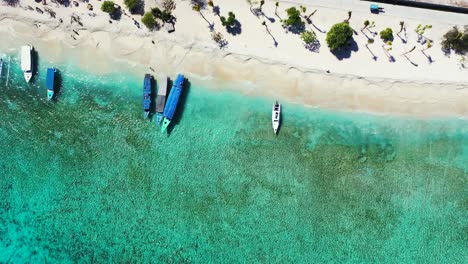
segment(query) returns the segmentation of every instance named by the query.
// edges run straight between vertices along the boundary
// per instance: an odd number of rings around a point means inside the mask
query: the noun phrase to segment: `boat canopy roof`
[[[157,93],[159,97],[159,95],[166,96],[167,92],[168,77],[165,74],[164,76],[159,78],[158,81],[158,91]]]
[[[48,90],[53,90],[54,88],[55,76],[55,72],[56,72],[55,68],[48,68],[47,71],[46,82],[46,86]]]
[[[21,49],[21,67],[22,71],[29,71],[32,69],[31,64],[32,63],[31,56],[31,50],[32,50],[31,46],[22,46]]]
[[[144,83],[144,92],[149,93],[151,93],[152,80],[152,76],[149,74],[145,74]]]

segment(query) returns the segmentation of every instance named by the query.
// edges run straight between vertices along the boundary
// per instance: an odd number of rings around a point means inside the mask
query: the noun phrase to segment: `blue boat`
[[[47,71],[46,81],[47,93],[47,97],[49,101],[53,98],[55,90],[55,79],[57,70],[54,68],[48,68]]]
[[[148,118],[151,110],[150,108],[151,108],[152,80],[153,76],[149,74],[145,74],[144,80],[143,95],[143,106],[144,114],[145,118]]]
[[[164,117],[162,126],[161,131],[164,132],[167,128],[172,120],[176,111],[179,100],[182,92],[183,86],[185,79],[184,75],[180,74],[179,74],[174,82],[164,109],[163,116]]]

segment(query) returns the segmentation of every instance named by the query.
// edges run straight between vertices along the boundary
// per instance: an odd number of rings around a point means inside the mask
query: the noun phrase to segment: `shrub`
[[[385,42],[392,41],[393,39],[393,32],[391,28],[387,28],[383,30],[380,33],[380,38]]]
[[[353,34],[353,30],[349,25],[348,23],[343,22],[333,25],[331,28],[327,33],[326,40],[327,44],[331,51],[334,51],[339,49],[347,45],[347,44],[352,38]]]
[[[295,8],[296,7],[292,7],[288,9],[286,9],[286,10],[288,17],[288,18],[283,21],[286,26],[303,26],[304,24],[300,16],[300,11]]]
[[[230,12],[228,13],[228,17],[227,19],[223,16],[220,17],[223,26],[229,27],[233,27],[234,26],[236,21],[235,16],[236,15],[232,12]]]
[[[441,45],[443,49],[448,51],[453,50],[457,53],[462,54],[468,52],[468,26],[465,26],[464,31],[464,32],[460,31],[457,27],[454,27],[445,34],[443,36],[442,40]]]
[[[310,44],[314,43],[317,39],[317,37],[314,31],[305,31],[300,34],[301,38],[304,42],[306,44]]]
[[[145,13],[141,20],[144,25],[149,29],[152,30],[156,26],[156,22],[154,17],[153,17],[152,13],[148,12],[146,13]]]
[[[110,14],[114,13],[116,9],[113,1],[104,1],[102,5],[101,4],[101,9],[102,11]]]
[[[133,12],[138,7],[139,1],[140,0],[124,0],[124,3],[129,10]]]

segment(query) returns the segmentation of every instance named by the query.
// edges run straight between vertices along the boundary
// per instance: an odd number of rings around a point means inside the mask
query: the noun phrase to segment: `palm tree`
[[[265,3],[265,2],[266,1],[262,0],[260,2],[259,10],[262,11],[262,8]]]
[[[404,29],[405,23],[404,25],[404,21],[400,21],[399,25],[400,23],[400,30],[397,34],[397,35],[401,33]]]
[[[275,3],[275,15],[277,15],[277,10],[279,6],[279,2],[277,0]]]
[[[348,11],[348,18],[344,21],[347,23],[349,23],[349,19],[350,20],[352,15],[352,11]]]
[[[365,45],[369,52],[371,53],[372,57],[373,60],[377,60],[377,56],[375,55],[369,47],[369,45],[373,44],[374,43],[374,39],[367,38],[369,39],[368,40],[366,44]]]
[[[390,41],[387,42],[382,45],[382,47],[384,50],[384,52],[389,59],[390,62],[393,62],[394,61],[394,57],[388,52],[391,50],[392,50],[392,42]]]
[[[416,49],[416,46],[412,46],[414,47],[410,50],[402,54],[403,56],[407,56],[405,55],[408,54],[412,52]]]
[[[202,13],[201,10],[201,6],[198,4],[193,4],[192,9],[193,10],[196,12],[198,12],[204,20],[208,23],[210,30],[211,31],[213,31],[213,24],[210,23]]]
[[[364,27],[360,30],[362,31],[367,28],[370,24],[369,20],[365,20],[363,24],[364,24]]]
[[[416,46],[412,46],[414,47],[410,50],[402,54],[402,56],[406,58],[412,65],[417,67],[419,65],[410,60],[410,58],[406,55],[412,52],[416,49]]]
[[[315,10],[308,16],[306,18],[307,21],[310,21],[310,18],[319,10],[317,9]]]
[[[277,41],[276,40],[272,34],[271,33],[265,21],[262,21],[262,25],[265,26],[266,29],[268,33],[272,38],[274,42],[275,47],[279,46],[278,45]]]

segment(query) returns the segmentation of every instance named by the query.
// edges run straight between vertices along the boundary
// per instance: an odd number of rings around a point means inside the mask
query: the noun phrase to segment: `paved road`
[[[446,12],[417,8],[385,4],[380,4],[378,5],[384,7],[385,13],[380,13],[379,16],[385,16],[412,19],[427,23],[433,24],[438,23],[458,25],[468,25],[468,15],[456,13]],[[370,14],[369,7],[372,2],[355,0],[280,0],[280,2],[285,2],[294,3],[299,5],[303,4],[306,5],[351,11],[358,13],[365,13]]]

